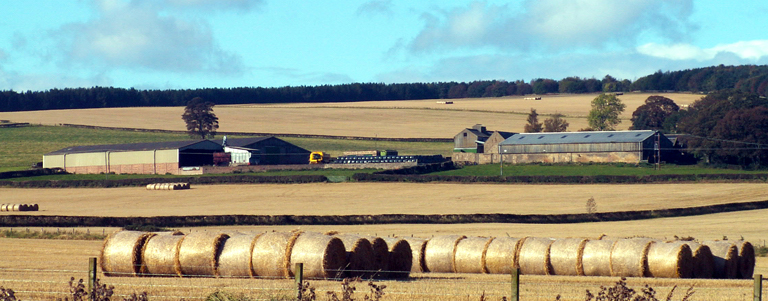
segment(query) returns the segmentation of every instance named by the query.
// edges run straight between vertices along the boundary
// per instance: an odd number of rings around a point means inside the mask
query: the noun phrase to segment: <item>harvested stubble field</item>
[[[545,95],[542,100],[526,100],[519,96],[515,97],[464,99],[455,99],[452,105],[437,104],[436,100],[376,101],[345,103],[318,103],[227,105],[216,106],[214,110],[220,121],[220,132],[250,132],[400,138],[449,138],[465,128],[478,123],[484,124],[491,130],[522,131],[531,108],[537,109],[538,113],[544,115],[560,113],[565,115],[572,131],[587,127],[586,116],[590,109],[590,102],[597,94],[576,94],[572,95]],[[0,112],[0,119],[37,124],[53,124],[70,123],[99,126],[175,130],[182,131],[186,128],[180,117],[183,107],[142,107],[138,108],[119,108],[10,112]],[[679,105],[689,104],[703,96],[696,94],[672,93],[627,93],[618,97],[628,106],[622,116],[624,120],[618,129],[626,129],[630,126],[629,117],[650,95],[662,95],[674,100]],[[540,116],[540,122],[547,116]]]
[[[241,214],[252,215],[347,215],[370,214],[471,214],[475,213],[554,214],[586,213],[586,200],[592,197],[596,200],[598,212],[606,212],[678,208],[740,202],[762,201],[767,199],[768,184],[760,183],[655,184],[637,185],[511,185],[486,184],[390,183],[320,183],[316,184],[242,185],[197,185],[188,190],[170,191],[147,190],[143,187],[113,188],[33,189],[0,188],[5,203],[39,203],[40,212],[18,212],[14,214],[89,216],[157,216]]]

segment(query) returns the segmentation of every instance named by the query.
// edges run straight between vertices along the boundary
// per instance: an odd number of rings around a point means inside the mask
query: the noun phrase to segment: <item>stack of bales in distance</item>
[[[147,190],[177,190],[190,189],[190,184],[188,183],[155,183],[151,184],[148,184],[146,187]]]
[[[22,211],[39,211],[39,207],[38,204],[4,204],[0,205],[0,210],[1,212]]]

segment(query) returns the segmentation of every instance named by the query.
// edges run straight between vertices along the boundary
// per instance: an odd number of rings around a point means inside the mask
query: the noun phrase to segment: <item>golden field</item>
[[[525,100],[522,96],[494,98],[456,99],[452,105],[436,104],[437,100],[383,101],[338,103],[255,104],[243,105],[220,105],[213,108],[220,121],[220,132],[249,132],[401,138],[450,138],[463,129],[478,123],[484,124],[491,130],[522,132],[531,108],[536,109],[542,122],[548,114],[560,113],[566,115],[566,120],[570,123],[569,130],[575,131],[587,127],[586,117],[590,109],[590,103],[598,94],[576,94],[572,95],[544,95],[541,100]],[[49,125],[67,123],[99,126],[174,130],[185,131],[185,125],[181,118],[183,107],[139,107],[135,108],[115,108],[13,112],[0,112],[0,119]],[[687,105],[703,96],[698,94],[674,93],[627,93],[618,97],[628,106],[622,115],[623,121],[617,129],[628,129],[632,113],[651,95],[661,95],[672,99],[679,105]]]

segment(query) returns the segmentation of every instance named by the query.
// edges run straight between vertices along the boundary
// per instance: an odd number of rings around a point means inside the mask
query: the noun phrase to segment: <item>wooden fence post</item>
[[[520,272],[518,268],[514,268],[512,271],[511,278],[512,281],[511,286],[511,296],[510,300],[513,301],[519,301],[519,274]]]
[[[302,299],[303,287],[303,263],[296,263],[295,266],[295,279],[297,286],[297,301],[301,301]]]
[[[89,264],[88,285],[88,290],[89,296],[93,296],[94,293],[97,273],[97,262],[98,264],[97,258],[93,257],[92,257],[90,258],[89,259]]]
[[[761,301],[762,299],[762,275],[757,273],[754,277],[754,301]]]

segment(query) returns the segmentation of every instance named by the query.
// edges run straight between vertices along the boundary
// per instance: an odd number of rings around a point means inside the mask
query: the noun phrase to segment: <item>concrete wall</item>
[[[123,174],[179,174],[178,151],[174,150],[141,151],[129,152],[102,152],[67,154],[45,155],[43,159],[43,166],[46,168],[62,168],[71,173],[88,174],[110,173]]]
[[[641,159],[641,152],[605,152],[601,153],[567,153],[545,154],[504,154],[503,159],[505,163],[517,164],[534,163],[587,163],[591,162],[600,163],[640,163]],[[462,162],[474,164],[488,164],[499,163],[500,155],[487,153],[482,154],[466,153],[452,153],[452,161],[457,162]]]

